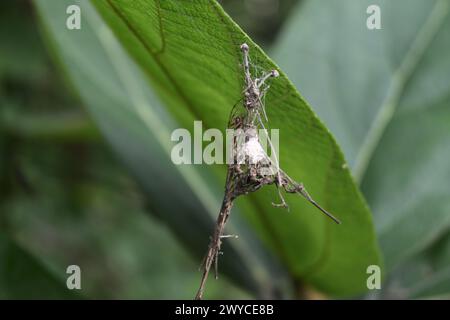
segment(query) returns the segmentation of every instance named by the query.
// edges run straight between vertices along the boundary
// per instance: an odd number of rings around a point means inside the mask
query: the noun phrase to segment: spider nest
[[[319,205],[309,194],[302,183],[298,183],[287,175],[280,167],[273,144],[268,136],[265,124],[268,120],[265,110],[264,100],[266,93],[270,87],[268,83],[270,79],[279,77],[278,71],[263,72],[260,77],[252,77],[250,69],[249,46],[245,43],[240,46],[243,56],[243,64],[245,83],[242,100],[232,108],[228,123],[228,128],[233,129],[232,154],[232,161],[228,161],[228,167],[224,198],[213,235],[211,238],[207,253],[202,263],[203,275],[196,299],[202,299],[205,283],[213,263],[217,279],[218,258],[221,253],[222,238],[238,237],[234,235],[224,235],[224,229],[234,201],[237,197],[254,192],[266,185],[276,185],[281,202],[279,204],[271,203],[275,206],[289,208],[281,192],[283,190],[288,193],[298,193],[335,222],[339,224],[339,220]],[[261,143],[260,131],[264,133],[273,157],[269,157]]]

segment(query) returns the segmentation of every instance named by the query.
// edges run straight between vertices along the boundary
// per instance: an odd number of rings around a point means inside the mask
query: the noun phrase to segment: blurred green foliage
[[[274,49],[274,56],[311,103],[336,137],[343,148],[353,173],[371,208],[389,276],[380,297],[401,298],[432,296],[443,297],[450,295],[449,235],[450,231],[450,193],[448,187],[450,179],[450,95],[450,2],[446,0],[425,1],[421,0],[371,0],[311,1],[305,0],[282,31]],[[379,5],[381,12],[382,30],[370,30],[364,27],[368,16],[365,12],[369,5]]]

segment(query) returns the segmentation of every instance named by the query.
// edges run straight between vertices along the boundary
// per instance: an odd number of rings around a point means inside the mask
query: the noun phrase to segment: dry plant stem
[[[266,82],[269,78],[275,78],[279,76],[278,72],[274,70],[264,74],[260,77],[251,77],[250,68],[249,47],[245,43],[240,46],[243,54],[243,65],[245,80],[245,88],[243,94],[243,99],[244,112],[239,113],[234,108],[239,104],[236,104],[231,113],[228,125],[230,129],[248,131],[242,145],[237,136],[234,137],[233,146],[233,163],[228,165],[227,177],[224,197],[213,235],[210,241],[207,253],[202,263],[203,271],[201,282],[195,300],[202,299],[206,282],[211,268],[214,263],[217,278],[218,257],[221,253],[222,239],[230,237],[223,234],[225,226],[229,217],[234,200],[239,196],[254,192],[266,185],[276,185],[282,204],[274,204],[274,206],[289,208],[282,195],[281,189],[288,193],[296,193],[301,195],[322,212],[339,225],[340,221],[324,209],[311,197],[302,184],[297,182],[291,178],[280,168],[276,154],[274,158],[275,166],[270,166],[274,163],[262,149],[257,131],[259,127],[268,133],[261,117],[261,113],[267,121],[262,97],[268,89]],[[240,151],[244,153],[245,162],[235,161],[239,158],[235,155]],[[269,138],[270,150],[275,150]],[[249,140],[253,143],[248,147]],[[271,167],[269,171],[265,170]]]
[[[232,208],[235,197],[233,194],[233,191],[230,184],[231,182],[232,169],[233,168],[229,167],[227,176],[226,189],[219,215],[217,219],[215,229],[209,245],[207,253],[203,262],[203,272],[201,281],[200,286],[196,295],[195,300],[201,300],[203,296],[205,285],[211,268],[214,262],[216,263],[216,278],[217,276],[217,267],[218,255],[220,254],[221,242],[225,226],[231,212],[231,208]]]

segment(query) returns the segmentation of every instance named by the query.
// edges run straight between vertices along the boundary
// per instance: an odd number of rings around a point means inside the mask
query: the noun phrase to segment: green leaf
[[[273,81],[266,100],[267,110],[271,128],[280,128],[280,156],[281,167],[296,180],[303,181],[310,192],[319,202],[343,221],[341,226],[332,224],[303,199],[296,197],[287,197],[292,213],[287,213],[270,205],[271,200],[276,201],[276,190],[267,188],[251,196],[251,202],[246,199],[238,199],[245,215],[268,245],[280,256],[295,278],[307,282],[332,295],[341,296],[355,294],[366,290],[366,267],[380,262],[369,210],[353,181],[341,151],[331,135],[318,119],[287,78],[282,72],[280,77]],[[202,120],[205,128],[225,128],[230,110],[241,97],[243,88],[243,75],[240,67],[241,57],[239,46],[244,42],[249,43],[252,60],[258,67],[268,70],[277,66],[261,51],[223,11],[215,1],[206,0],[186,1],[156,1],[94,0],[94,4],[127,49],[150,79],[154,87],[170,111],[184,127],[191,128],[193,119]]]
[[[407,258],[424,249],[450,227],[450,194],[448,188],[450,177],[450,167],[447,162],[450,155],[450,108],[450,73],[450,18],[448,1],[423,1],[419,0],[375,1],[345,0],[341,1],[305,1],[293,15],[282,35],[275,53],[277,59],[288,71],[293,81],[316,107],[318,113],[336,136],[343,148],[355,175],[373,211],[378,234],[388,269],[392,269]],[[371,3],[381,7],[382,30],[367,30],[366,25],[366,9]]]
[[[138,180],[148,195],[149,208],[172,228],[178,239],[196,255],[199,264],[207,248],[209,236],[220,206],[222,195],[222,184],[218,184],[214,176],[193,166],[185,167],[173,165],[170,159],[171,144],[170,133],[179,126],[162,107],[152,91],[142,73],[124,51],[107,26],[103,22],[88,1],[69,1],[35,0],[52,48],[56,51],[62,65],[80,95],[92,117],[119,156]],[[240,286],[249,290],[259,297],[273,297],[275,290],[284,290],[283,272],[272,258],[268,254],[242,222],[238,218],[229,225],[229,231],[238,233],[242,239],[238,241],[228,241],[224,250],[228,254],[222,259],[221,270],[232,277]],[[82,30],[67,30],[65,8],[74,3],[80,5],[82,12]],[[276,277],[281,281],[273,282],[271,277]]]
[[[48,269],[36,259],[9,238],[3,234],[0,234],[0,299],[49,299],[74,298],[77,296],[65,286],[65,279],[60,278],[48,271]]]

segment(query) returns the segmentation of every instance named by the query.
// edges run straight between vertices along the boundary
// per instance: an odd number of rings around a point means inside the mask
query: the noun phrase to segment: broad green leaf
[[[65,71],[80,95],[91,115],[120,157],[136,177],[147,193],[150,210],[157,215],[172,228],[177,238],[196,255],[199,264],[207,248],[209,236],[213,227],[213,223],[220,207],[223,186],[217,182],[214,176],[195,167],[175,167],[170,160],[170,133],[179,126],[162,107],[152,92],[142,73],[124,51],[108,27],[104,24],[88,1],[69,1],[38,0],[35,1],[45,29]],[[238,241],[228,241],[224,249],[227,253],[227,258],[222,259],[221,270],[232,277],[242,287],[253,292],[257,297],[273,297],[274,290],[284,290],[283,274],[273,258],[267,258],[264,249],[246,228],[245,224],[236,219],[230,225],[230,232],[237,232],[242,238]],[[82,12],[82,30],[72,30],[66,28],[66,7],[74,3],[80,5]],[[281,281],[273,282],[271,277],[275,277]],[[164,259],[164,252],[156,252],[161,254]]]
[[[270,203],[277,200],[276,190],[268,187],[247,199],[238,200],[243,213],[256,229],[263,240],[280,256],[295,278],[313,285],[327,293],[338,296],[352,295],[366,290],[366,269],[369,264],[380,264],[370,213],[361,195],[353,182],[341,151],[333,138],[282,72],[281,76],[271,83],[271,88],[266,98],[266,106],[271,128],[280,128],[280,166],[295,179],[304,182],[309,191],[319,202],[342,220],[343,224],[339,226],[333,224],[302,199],[293,196],[287,198],[291,208],[291,213],[272,207]],[[96,0],[92,1],[118,37],[146,74],[168,109],[185,128],[192,128],[193,120],[202,120],[205,127],[224,129],[232,106],[240,99],[243,88],[243,77],[240,65],[241,57],[239,46],[245,41],[249,44],[252,61],[258,68],[267,70],[278,67],[242,31],[223,11],[214,0],[181,1],[169,0],[161,1],[139,0],[134,1],[118,0]]]
[[[65,286],[65,280],[61,274],[61,278],[53,274],[41,263],[4,234],[0,232],[0,299],[47,299],[76,298],[77,296]]]
[[[430,1],[414,0],[379,1],[359,0],[323,1],[305,1],[293,15],[282,35],[275,52],[276,59],[288,72],[295,84],[316,107],[318,113],[336,136],[343,148],[356,178],[359,182],[373,212],[378,234],[388,269],[392,269],[401,262],[428,246],[450,227],[450,195],[448,184],[450,177],[450,168],[448,159],[450,155],[450,94],[450,29],[449,0]],[[369,30],[366,26],[366,10],[371,4],[380,5],[382,30]]]

